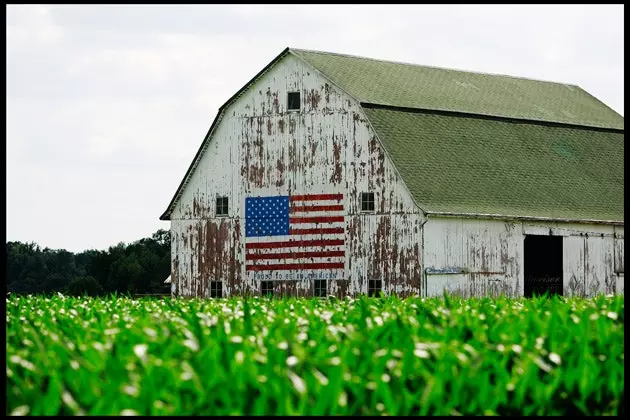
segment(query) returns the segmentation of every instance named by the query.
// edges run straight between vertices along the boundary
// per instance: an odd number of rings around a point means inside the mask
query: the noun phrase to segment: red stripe
[[[290,210],[291,213],[298,212],[325,211],[338,211],[343,210],[343,205],[317,205],[313,206],[299,206],[291,207]]]
[[[246,249],[269,249],[278,248],[297,247],[320,246],[327,246],[344,245],[344,241],[342,238],[338,240],[309,240],[295,241],[273,242],[246,243]]]
[[[335,228],[314,228],[294,229],[290,229],[290,235],[318,234],[344,234],[344,227],[337,227]]]
[[[342,262],[340,263],[314,263],[292,264],[280,264],[258,265],[250,265],[246,266],[246,271],[261,271],[284,270],[291,270],[314,269],[344,269],[344,263]]]
[[[260,260],[283,259],[313,258],[334,257],[341,257],[345,256],[345,251],[319,251],[317,252],[305,252],[283,253],[250,254],[246,254],[246,260]]]
[[[343,200],[343,194],[313,194],[311,195],[294,195],[289,197],[289,201],[306,201],[327,200]]]
[[[292,217],[289,219],[289,223],[321,223],[344,222],[344,216],[319,216],[315,217]]]

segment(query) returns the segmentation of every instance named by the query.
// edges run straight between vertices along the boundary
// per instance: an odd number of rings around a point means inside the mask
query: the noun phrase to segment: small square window
[[[213,298],[222,298],[222,282],[220,281],[211,281],[210,284],[210,297]]]
[[[261,281],[261,292],[262,296],[273,296],[274,294],[273,286],[273,281]]]
[[[375,210],[374,192],[370,192],[368,193],[361,193],[361,211],[366,212],[370,212]]]
[[[217,197],[216,202],[216,216],[227,216],[228,214],[228,197],[223,196],[225,197]]]
[[[380,280],[369,280],[368,283],[368,296],[373,297],[379,297],[382,289],[382,281]]]
[[[298,92],[289,92],[288,95],[287,110],[292,111],[299,111],[300,109],[300,93]]]
[[[317,297],[326,297],[327,293],[327,281],[325,280],[315,280],[314,283],[314,296]]]

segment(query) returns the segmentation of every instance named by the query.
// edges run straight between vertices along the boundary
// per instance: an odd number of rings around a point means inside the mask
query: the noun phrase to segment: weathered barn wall
[[[615,227],[615,242],[614,246],[615,262],[614,270],[617,277],[616,282],[616,294],[624,294],[624,227]]]
[[[588,225],[568,224],[561,226],[564,239],[563,245],[564,257],[564,294],[570,296],[594,296],[601,293],[607,294],[622,293],[624,289],[618,290],[619,268],[623,273],[623,245],[619,248],[618,243],[623,243],[623,227],[602,225]],[[615,262],[618,258],[621,267],[615,267]]]
[[[424,227],[424,246],[425,284],[426,296],[440,296],[446,288],[448,292],[464,296],[495,296],[501,294],[520,297],[523,293],[523,279],[522,275],[523,259],[523,241],[522,226],[517,223],[476,219],[450,218],[440,218],[430,217]]]
[[[396,294],[400,296],[416,295],[420,293],[420,289],[422,277],[422,256],[421,241],[423,217],[417,214],[397,214],[393,215],[355,215],[348,218],[347,239],[349,246],[348,252],[353,257],[348,259],[346,270],[349,274],[349,287],[348,294],[368,294],[368,281],[383,279],[383,291],[387,294]]]
[[[374,134],[356,101],[333,86],[298,58],[289,55],[275,65],[225,110],[198,165],[171,214],[173,271],[172,278],[180,295],[208,295],[207,283],[212,279],[223,280],[223,295],[257,293],[261,283],[245,270],[243,245],[245,236],[245,197],[327,193],[342,194],[346,225],[345,234],[345,268],[342,275],[329,282],[329,294],[366,293],[366,279],[379,278],[383,280],[383,289],[403,294],[418,293],[421,276],[421,225],[424,219]],[[312,295],[311,280],[276,282],[278,292],[299,295]],[[360,213],[361,192],[374,192],[376,210],[371,214]],[[288,91],[301,91],[302,111],[286,111]],[[228,196],[229,212],[228,217],[215,217],[216,196]]]
[[[593,296],[602,293],[606,294],[623,293],[624,252],[623,247],[623,227],[609,225],[530,222],[507,222],[496,220],[430,217],[424,227],[424,288],[427,296],[440,296],[444,289],[464,296],[504,294],[510,296],[522,296],[524,292],[524,235],[554,235],[563,237],[563,295]]]

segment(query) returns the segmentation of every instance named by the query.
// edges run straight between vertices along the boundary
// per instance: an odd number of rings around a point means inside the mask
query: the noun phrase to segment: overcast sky
[[[7,15],[7,240],[34,241],[44,247],[78,252],[87,249],[105,249],[121,241],[129,243],[171,225],[157,219],[166,208],[221,105],[287,46],[466,70],[505,74],[579,85],[623,115],[624,65],[624,31],[623,6],[461,6],[278,5],[96,6],[9,5]]]

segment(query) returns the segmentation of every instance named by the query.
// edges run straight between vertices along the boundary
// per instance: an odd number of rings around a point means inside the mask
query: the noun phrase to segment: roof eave
[[[569,218],[534,216],[511,215],[505,214],[479,213],[454,212],[436,211],[426,210],[425,213],[428,216],[448,217],[471,218],[493,219],[504,220],[542,221],[547,222],[577,223],[582,224],[596,224],[622,226],[624,225],[624,220],[591,219]]]

